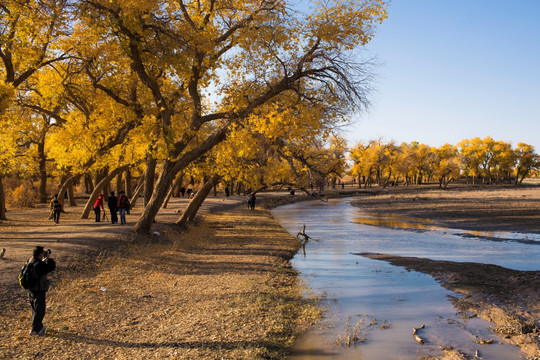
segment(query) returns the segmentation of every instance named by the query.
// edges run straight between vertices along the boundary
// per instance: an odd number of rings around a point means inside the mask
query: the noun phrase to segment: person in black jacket
[[[49,281],[46,275],[56,269],[56,262],[51,258],[51,254],[50,250],[46,251],[40,246],[36,246],[33,251],[33,257],[30,264],[33,266],[33,272],[37,280],[34,285],[27,289],[32,310],[32,329],[29,334],[41,336],[45,335],[45,328],[42,322],[45,315],[46,307],[46,293],[49,287]]]
[[[108,198],[108,202],[107,202],[109,210],[110,210],[111,218],[111,223],[114,224],[118,222],[118,211],[117,204],[118,200],[116,196],[115,195],[114,191],[110,191],[112,192]]]

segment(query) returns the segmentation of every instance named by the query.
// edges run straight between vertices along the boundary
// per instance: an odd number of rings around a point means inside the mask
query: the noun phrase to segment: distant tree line
[[[488,136],[482,139],[478,137],[463,140],[456,145],[446,144],[440,147],[434,147],[416,142],[397,144],[392,141],[373,140],[357,144],[350,149],[351,168],[349,172],[358,182],[359,186],[369,187],[374,184],[385,186],[401,184],[406,185],[417,185],[427,182],[438,182],[441,187],[445,188],[451,182],[464,177],[469,184],[488,184],[511,183],[519,185],[529,176],[540,167],[540,158],[532,145],[520,142],[514,149],[511,143],[495,140]]]

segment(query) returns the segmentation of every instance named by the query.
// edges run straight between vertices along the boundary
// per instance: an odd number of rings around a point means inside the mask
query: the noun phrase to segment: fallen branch
[[[424,344],[424,340],[417,334],[417,332],[419,329],[423,329],[425,328],[425,324],[421,325],[423,326],[417,328],[413,328],[412,333],[414,338],[418,343],[422,345]]]
[[[305,233],[306,227],[305,223],[301,232],[298,232],[297,236],[296,236],[303,244],[311,239],[313,240],[313,238],[312,238]]]
[[[306,255],[305,249],[305,245],[309,240],[313,240],[315,241],[317,240],[310,237],[310,236],[305,233],[306,226],[304,223],[302,231],[300,232],[296,235],[297,239],[301,242],[302,247],[304,256]]]
[[[488,344],[493,344],[493,339],[482,339],[478,340],[473,340],[473,342],[479,344],[483,345]]]

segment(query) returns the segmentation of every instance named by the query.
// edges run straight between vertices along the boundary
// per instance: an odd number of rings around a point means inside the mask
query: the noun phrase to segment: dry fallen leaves
[[[291,258],[298,246],[298,242],[277,225],[266,211],[247,212],[241,207],[217,214],[207,214],[204,222],[181,233],[171,228],[159,229],[168,240],[156,242],[141,238],[128,247],[124,246],[93,262],[81,263],[69,273],[57,274],[57,282],[48,294],[48,311],[44,322],[48,327],[46,337],[30,337],[27,334],[31,314],[23,296],[15,306],[7,308],[1,315],[0,358],[30,358],[42,356],[48,358],[107,359],[180,358],[186,359],[241,358],[281,358],[296,334],[321,315],[316,304],[303,299],[301,285],[297,283],[297,278],[284,259]]]

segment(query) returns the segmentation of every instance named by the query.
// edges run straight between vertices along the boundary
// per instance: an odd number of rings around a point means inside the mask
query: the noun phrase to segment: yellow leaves
[[[334,1],[322,4],[321,2],[312,15],[307,19],[317,38],[321,39],[332,48],[347,50],[351,50],[358,45],[365,45],[371,40],[374,30],[374,23],[381,23],[387,18],[387,6],[385,1],[379,0],[364,1],[360,7],[357,2],[341,1]]]
[[[11,105],[15,97],[15,90],[12,84],[0,81],[0,118],[4,113]]]
[[[464,139],[456,146],[449,144],[436,148],[416,142],[402,144],[392,151],[388,151],[391,147],[380,140],[372,141],[367,144],[358,144],[350,150],[350,156],[353,163],[352,174],[370,176],[372,169],[376,167],[380,171],[393,168],[391,173],[404,177],[417,175],[428,176],[434,176],[440,179],[446,177],[447,182],[450,177],[455,179],[461,174],[475,177],[480,175],[489,178],[497,178],[510,177],[513,171],[518,170],[523,162],[525,168],[540,166],[540,158],[530,145],[520,143],[514,151],[511,144],[494,140],[489,136],[482,139],[477,137],[472,139]]]

